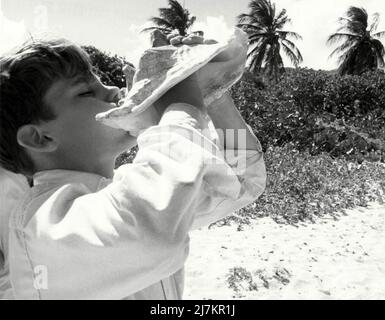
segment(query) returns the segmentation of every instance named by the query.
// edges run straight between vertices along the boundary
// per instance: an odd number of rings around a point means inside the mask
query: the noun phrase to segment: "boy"
[[[226,150],[236,149],[235,154],[225,159],[215,144],[200,133],[207,129],[206,110],[196,78],[192,76],[171,89],[155,105],[161,117],[159,124],[142,132],[137,139],[127,132],[110,128],[95,121],[96,114],[116,106],[120,97],[118,88],[105,86],[92,73],[88,57],[80,48],[64,40],[32,42],[15,53],[1,59],[1,116],[0,162],[6,169],[32,177],[33,186],[27,196],[13,213],[10,221],[9,250],[10,276],[15,298],[30,299],[181,299],[183,289],[183,268],[188,252],[190,230],[213,222],[252,202],[263,192],[265,185],[265,170],[259,142],[251,132],[246,133],[246,150],[238,150],[237,139],[223,141]],[[227,95],[210,107],[210,115],[217,129],[248,129]],[[117,155],[137,144],[140,148],[133,164],[122,165],[114,172],[114,162]],[[197,143],[197,136],[204,140],[204,146]],[[237,162],[247,164],[242,169]]]

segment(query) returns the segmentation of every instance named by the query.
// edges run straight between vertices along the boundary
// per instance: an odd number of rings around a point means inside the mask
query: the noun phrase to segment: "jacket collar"
[[[70,183],[81,183],[88,187],[92,191],[96,191],[100,188],[102,183],[106,184],[111,180],[104,177],[100,175],[93,173],[78,171],[59,169],[55,169],[53,170],[46,170],[38,172],[33,175],[33,185],[36,186],[45,184],[56,185],[64,185]]]

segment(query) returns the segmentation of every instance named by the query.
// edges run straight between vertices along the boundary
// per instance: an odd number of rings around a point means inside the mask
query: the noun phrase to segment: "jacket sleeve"
[[[9,268],[7,259],[8,255],[8,234],[9,236],[8,227],[11,211],[15,209],[17,205],[28,191],[29,187],[27,180],[24,176],[13,173],[1,167],[0,168],[0,241],[0,300],[12,298],[12,292],[9,277]]]
[[[211,210],[197,210],[192,227],[192,229],[195,229],[206,226],[221,219],[253,202],[264,192],[266,184],[266,170],[262,150],[257,151],[251,150],[227,150],[225,158],[228,164],[237,178],[239,183],[240,189],[236,199],[226,198],[227,197],[216,199],[215,204]]]
[[[112,183],[96,193],[92,193],[81,183],[67,184],[56,188],[47,199],[38,195],[35,203],[24,210],[34,212],[32,216],[24,215],[14,219],[10,237],[11,257],[11,277],[17,298],[39,298],[60,299],[64,298],[117,299],[130,295],[174,273],[183,267],[188,251],[188,233],[197,218],[206,223],[212,219],[204,218],[220,207],[221,215],[234,209],[225,207],[239,199],[246,191],[239,177],[224,159],[223,154],[201,130],[207,127],[204,117],[195,107],[183,104],[174,104],[168,108],[159,125],[147,129],[138,137],[139,151],[133,164],[123,165],[116,170]]]
[[[209,192],[200,194],[193,218],[192,229],[196,229],[210,224],[221,219],[255,201],[264,191],[266,184],[266,172],[262,149],[258,139],[252,132],[249,126],[249,130],[256,142],[257,150],[245,150],[241,149],[235,150],[230,149],[222,150],[219,140],[214,132],[215,129],[208,114],[200,115],[200,117],[196,117],[200,122],[200,130],[208,139],[204,139],[199,135],[195,135],[194,141],[202,146],[207,146],[213,150],[215,154],[225,161],[230,168],[227,168],[227,175],[235,176],[237,180],[236,186],[240,188],[236,198],[232,197],[224,197],[216,195],[216,190],[214,189]],[[168,113],[162,120],[163,124],[183,123],[187,124],[192,119],[186,116],[181,110],[180,104],[176,111]],[[231,192],[235,186],[227,183],[218,176],[215,186]],[[219,161],[210,161],[215,165]],[[210,187],[204,182],[206,189]]]

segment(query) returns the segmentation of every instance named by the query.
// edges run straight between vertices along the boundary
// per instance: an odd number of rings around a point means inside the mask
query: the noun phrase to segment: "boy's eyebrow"
[[[93,82],[94,78],[93,74],[89,73],[90,74],[84,74],[77,76],[76,77],[72,79],[71,84],[73,86],[75,86],[79,84],[85,83],[89,84],[89,83]]]

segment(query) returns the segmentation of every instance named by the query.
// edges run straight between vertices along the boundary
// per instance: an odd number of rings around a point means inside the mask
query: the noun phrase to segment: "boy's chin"
[[[120,154],[129,150],[137,145],[137,138],[132,136],[129,132],[121,130],[121,132],[115,131],[110,134],[107,139],[103,138],[99,146],[101,150],[104,150],[103,153],[104,154],[112,156],[116,156]]]
[[[122,141],[122,147],[125,149],[122,151],[126,151],[136,146],[137,144],[137,139],[136,137],[131,135],[129,132],[125,131],[122,137],[121,143]]]

